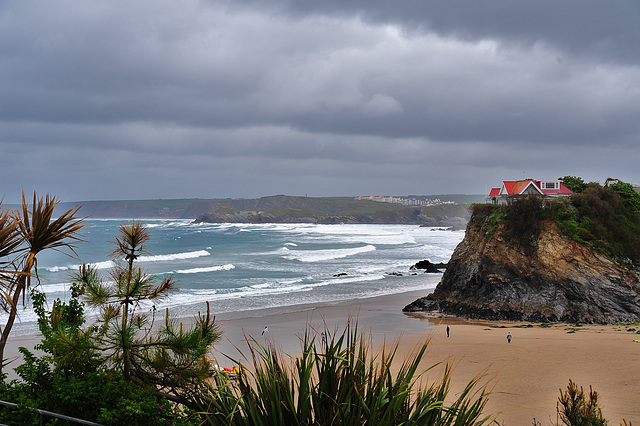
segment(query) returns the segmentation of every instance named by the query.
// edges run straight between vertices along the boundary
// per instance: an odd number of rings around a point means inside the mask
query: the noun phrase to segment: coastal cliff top
[[[537,197],[520,198],[505,206],[475,205],[464,239],[455,250],[441,282],[432,294],[405,307],[405,311],[435,311],[470,318],[551,322],[610,323],[640,321],[640,281],[637,276],[640,263],[640,208],[640,195],[617,190],[627,187],[607,187],[591,184],[583,192],[552,201]]]

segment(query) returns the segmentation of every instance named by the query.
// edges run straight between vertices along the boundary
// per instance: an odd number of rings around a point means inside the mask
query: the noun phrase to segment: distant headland
[[[230,223],[333,223],[410,224],[464,228],[470,217],[469,207],[473,203],[484,201],[484,195],[449,194],[447,195],[391,197],[312,197],[279,195],[263,197],[255,199],[199,199],[91,201],[72,203],[60,203],[59,209],[64,210],[81,203],[80,214],[92,218],[120,218],[124,219],[141,218],[193,219],[197,222]]]

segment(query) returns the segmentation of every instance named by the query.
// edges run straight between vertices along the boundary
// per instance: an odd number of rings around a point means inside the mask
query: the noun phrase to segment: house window
[[[557,181],[553,182],[543,182],[542,185],[542,189],[547,190],[555,190],[559,189],[559,182]]]

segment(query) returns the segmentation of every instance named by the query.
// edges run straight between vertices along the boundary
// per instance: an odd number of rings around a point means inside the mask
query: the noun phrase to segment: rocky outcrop
[[[447,264],[441,262],[439,263],[433,263],[428,260],[423,260],[418,262],[410,267],[410,271],[422,270],[426,273],[439,273],[447,268]]]
[[[633,322],[640,321],[640,283],[636,274],[617,265],[600,252],[564,236],[553,220],[543,220],[540,236],[524,251],[511,242],[502,225],[488,236],[472,220],[467,227],[465,238],[456,248],[440,283],[433,293],[412,303],[403,309],[408,312],[433,311],[469,318],[480,318],[494,320],[514,320],[540,322],[603,323]]]

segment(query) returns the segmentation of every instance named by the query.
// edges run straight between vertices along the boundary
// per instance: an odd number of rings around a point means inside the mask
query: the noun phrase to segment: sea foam
[[[140,256],[137,260],[140,262],[162,262],[167,261],[178,260],[191,259],[211,255],[208,251],[204,250],[195,251],[180,253],[164,255],[144,256]]]
[[[301,262],[317,262],[343,258],[376,250],[376,247],[372,245],[365,245],[367,246],[353,248],[341,249],[317,250],[287,250],[288,253],[282,256],[284,259],[291,260],[297,260]]]
[[[180,274],[188,274],[199,273],[214,272],[224,270],[231,270],[236,268],[233,264],[226,264],[226,265],[207,267],[203,267],[181,270],[177,270],[173,272]]]

